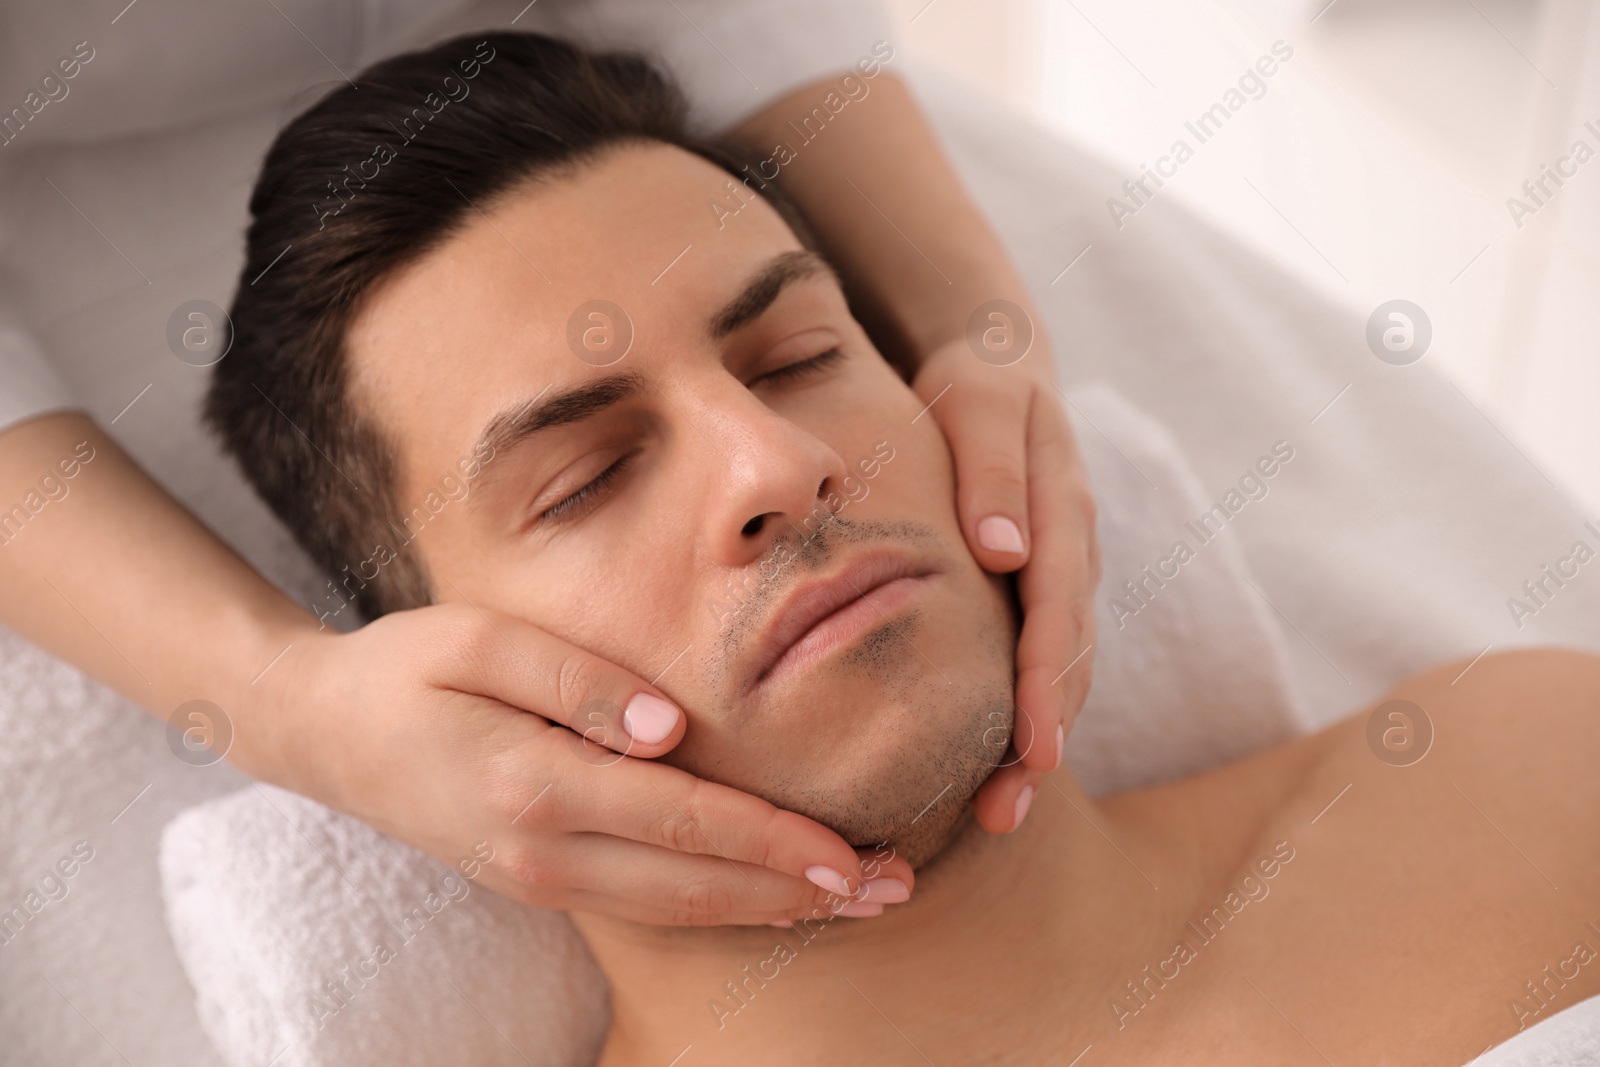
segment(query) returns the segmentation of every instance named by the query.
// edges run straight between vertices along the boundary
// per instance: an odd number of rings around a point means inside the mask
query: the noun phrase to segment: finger
[[[915,875],[910,863],[887,842],[870,849],[856,849],[861,861],[865,879],[861,890],[848,905],[841,906],[842,898],[830,894],[827,898],[827,911],[814,907],[781,916],[782,920],[792,923],[807,920],[826,919],[830,913],[847,917],[863,918],[878,915],[886,908],[909,899],[914,889]]]
[[[559,847],[515,848],[503,851],[492,869],[519,899],[546,907],[569,909],[587,900],[586,910],[654,915],[651,921],[672,924],[753,924],[795,918],[829,907],[847,915],[884,907],[909,899],[910,869],[901,858],[902,872],[886,862],[852,899],[827,892],[809,882],[766,869],[719,858],[687,854],[601,834],[575,834],[564,838]],[[871,905],[867,908],[844,908],[847,902]]]
[[[898,853],[892,845],[885,843],[870,849],[856,849],[868,887],[878,880],[887,878],[902,882],[909,892],[915,885],[914,870],[906,859]]]
[[[568,860],[576,870],[595,879],[594,888],[616,897],[629,898],[679,914],[715,917],[717,922],[733,922],[744,916],[750,921],[771,921],[775,910],[783,917],[808,913],[820,907],[836,907],[847,901],[885,907],[909,899],[911,888],[909,865],[901,858],[898,867],[888,863],[849,897],[829,892],[803,879],[798,879],[764,868],[716,857],[696,856],[604,835],[584,834],[571,839]]]
[[[998,378],[990,384],[979,379],[959,381],[932,410],[946,436],[955,465],[957,509],[966,542],[978,564],[993,573],[1010,573],[1027,563],[1030,557],[1030,521],[1028,491],[1028,459],[1025,434],[1028,392]]]
[[[998,769],[980,787],[974,799],[974,810],[979,823],[986,831],[996,834],[1012,832],[1021,825],[1031,805],[1042,777],[1040,773],[1018,763]]]
[[[823,904],[834,896],[805,879],[721,857],[692,854],[604,834],[584,833],[565,836],[558,846],[542,845],[523,856],[513,852],[508,873],[530,886],[550,885],[595,892],[657,908],[683,922],[694,916],[720,923],[742,918],[768,920]]]
[[[537,812],[544,825],[564,830],[603,833],[688,854],[713,856],[779,872],[847,897],[856,893],[866,877],[855,850],[836,833],[817,822],[739,790],[704,780],[675,767],[620,757],[611,765],[571,758],[563,761],[558,785]]]
[[[486,888],[510,899],[536,907],[566,912],[581,911],[649,925],[696,926],[731,925],[772,925],[790,920],[789,911],[764,911],[717,914],[689,912],[597,891],[564,887],[529,887],[517,882],[506,874],[486,868],[477,880]]]
[[[553,910],[589,912],[649,925],[706,927],[711,926],[794,926],[804,931],[820,930],[832,918],[860,918],[881,913],[882,905],[864,905],[858,902],[848,903],[843,898],[831,897],[828,904],[815,906],[798,912],[764,912],[740,913],[721,916],[679,911],[593,891],[563,891],[558,903],[526,902]]]
[[[881,913],[885,908],[909,900],[914,889],[915,874],[908,861],[886,843],[870,849],[857,849],[861,861],[865,879],[860,891],[848,904],[841,906],[844,899],[832,894],[826,894],[826,907],[833,914],[856,918],[871,917]],[[827,913],[815,906],[779,916],[784,921],[796,922],[809,918],[827,918]]]
[[[686,727],[684,715],[665,694],[625,669],[569,643],[528,622],[496,612],[459,607],[452,635],[455,641],[443,651],[435,685],[489,697],[569,728],[591,743],[642,758],[653,758],[673,749],[683,737]]]
[[[1070,427],[1053,395],[1040,393],[1029,423],[1030,490],[1038,536],[1030,563],[1018,576],[1017,587],[1024,618],[1017,648],[1016,704],[1037,740],[1024,755],[1025,765],[1044,772],[1057,766],[1064,732],[1083,704],[1092,675],[1094,630],[1093,597],[1098,578],[1098,550],[1094,540],[1095,508]]]

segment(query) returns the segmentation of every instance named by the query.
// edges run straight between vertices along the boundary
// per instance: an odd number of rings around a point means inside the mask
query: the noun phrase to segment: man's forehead
[[[804,249],[770,204],[752,203],[723,226],[707,198],[726,194],[727,173],[695,155],[664,145],[628,145],[557,177],[519,187],[489,205],[473,205],[457,233],[381,286],[351,330],[352,387],[360,402],[408,453],[421,446],[420,465],[437,465],[439,448],[466,455],[501,450],[595,400],[562,395],[626,369],[649,373],[652,355],[664,358],[678,346],[653,343],[669,338],[719,341],[759,317],[789,284],[833,273],[820,257]],[[422,443],[424,418],[448,439]]]
[[[591,326],[588,305],[609,305],[618,331],[640,326],[654,335],[713,316],[778,252],[800,250],[795,236],[770,204],[752,201],[731,222],[710,209],[733,179],[713,163],[678,148],[661,144],[628,144],[611,149],[585,164],[514,187],[486,204],[466,203],[461,223],[446,239],[375,286],[350,331],[350,346],[358,364],[420,348],[431,364],[455,342],[487,352],[510,346],[528,354],[573,355],[567,336],[574,325]],[[797,257],[785,267],[794,274],[814,273],[822,264]],[[607,324],[603,315],[592,323],[602,329],[579,337],[597,340]],[[740,324],[734,314],[715,331],[723,334]],[[592,365],[604,365],[605,358],[587,358]]]

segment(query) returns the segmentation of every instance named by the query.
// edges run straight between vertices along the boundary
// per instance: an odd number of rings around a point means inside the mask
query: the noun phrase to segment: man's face
[[[851,315],[838,284],[764,201],[751,199],[731,218],[709,204],[732,206],[725,173],[690,153],[656,143],[618,147],[567,175],[525,187],[474,213],[456,235],[376,288],[349,335],[353,399],[396,447],[402,511],[421,507],[423,534],[401,551],[422,552],[436,601],[461,601],[518,616],[658,684],[688,715],[687,736],[667,762],[820,820],[858,846],[890,841],[914,864],[925,861],[950,837],[974,791],[1004,754],[1011,726],[1015,622],[1003,584],[977,567],[955,519],[951,457],[933,417],[881,357]],[[424,503],[488,435],[495,450],[465,500],[432,510]],[[600,299],[623,310],[592,317],[574,311]]]

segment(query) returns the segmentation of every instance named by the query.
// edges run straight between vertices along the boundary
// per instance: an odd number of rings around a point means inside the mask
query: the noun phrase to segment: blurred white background
[[[1183,203],[1363,316],[1390,298],[1411,299],[1429,314],[1435,335],[1426,356],[1553,482],[1577,496],[1587,512],[1600,515],[1600,3],[1588,0],[1152,0],[893,0],[909,55],[947,68],[1109,159],[1131,179],[1166,153],[1186,129],[1280,39],[1294,52],[1252,98],[1155,193]],[[1506,201],[1514,196],[1536,211],[1515,218]],[[1569,174],[1559,185],[1543,171],[1558,165]],[[1572,156],[1580,140],[1597,158]]]

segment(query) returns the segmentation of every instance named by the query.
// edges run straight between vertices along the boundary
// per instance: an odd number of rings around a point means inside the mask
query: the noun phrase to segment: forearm
[[[990,300],[1007,300],[1024,309],[1038,332],[1041,328],[1028,291],[1003,247],[964,189],[914,98],[899,79],[886,71],[870,81],[867,95],[846,105],[811,141],[802,144],[795,128],[828,95],[832,82],[817,83],[789,94],[742,123],[731,136],[766,160],[780,143],[794,151],[777,180],[805,214],[824,250],[840,271],[862,315],[896,363],[915,367],[928,353],[963,338],[973,311]],[[1028,362],[1048,367],[1048,359]],[[1035,344],[1047,350],[1037,332]]]
[[[316,631],[316,620],[273,587],[143,472],[90,418],[77,412],[39,417],[0,432],[0,622],[164,719],[186,700],[207,699],[222,707],[236,727],[231,759],[253,775],[266,776],[275,745],[254,680],[290,642]]]

